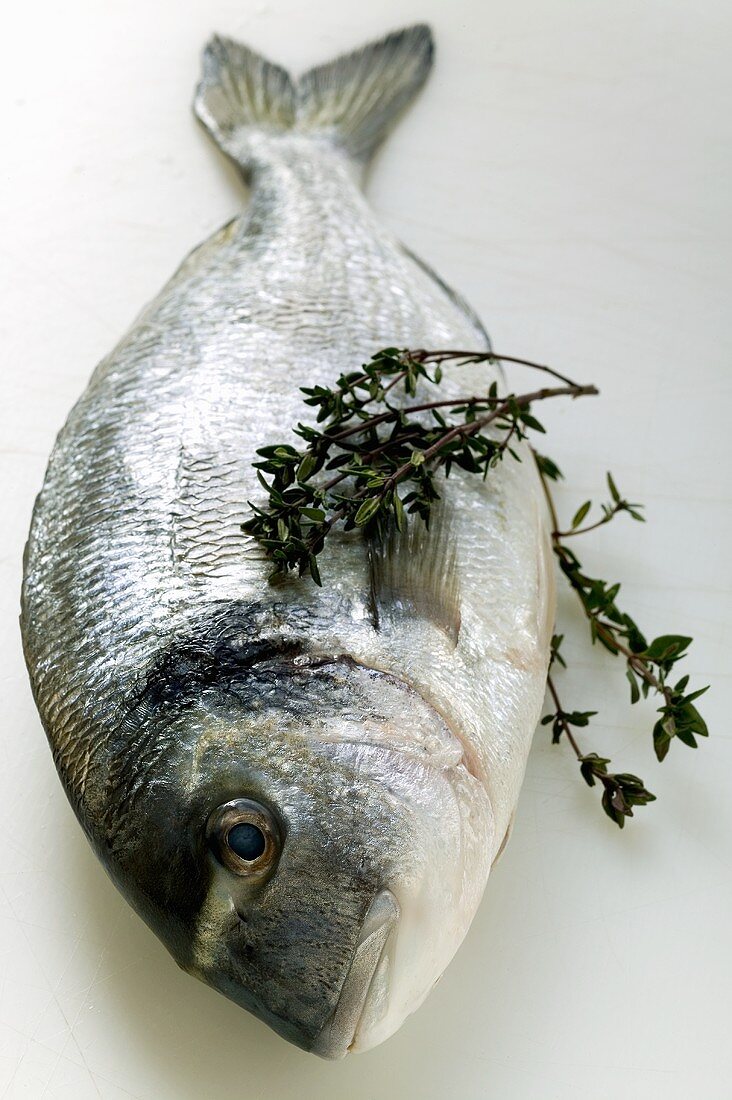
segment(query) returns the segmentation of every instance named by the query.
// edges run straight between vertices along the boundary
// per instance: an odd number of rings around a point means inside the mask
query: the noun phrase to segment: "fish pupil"
[[[234,825],[227,834],[227,842],[230,849],[242,859],[249,861],[257,860],[263,853],[266,846],[266,841],[263,833],[255,824],[248,822],[244,822]]]

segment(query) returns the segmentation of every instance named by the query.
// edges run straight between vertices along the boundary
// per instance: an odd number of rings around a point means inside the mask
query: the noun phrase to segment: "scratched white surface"
[[[217,1096],[325,1098],[480,1098],[486,1100],[728,1099],[732,1093],[730,804],[730,346],[732,9],[720,0],[584,0],[451,0],[344,0],[52,2],[13,5],[3,16],[2,110],[0,483],[2,487],[2,767],[0,771],[0,1096],[172,1100]],[[180,972],[115,891],[90,853],[57,782],[27,685],[16,622],[22,550],[32,503],[55,434],[92,369],[190,248],[238,210],[244,194],[188,113],[200,48],[211,29],[238,36],[297,70],[392,27],[421,17],[434,23],[439,53],[434,79],[375,164],[369,195],[388,225],[467,294],[486,320],[500,351],[544,359],[603,388],[600,401],[547,410],[552,452],[568,475],[564,512],[600,488],[610,464],[622,489],[649,506],[647,526],[621,522],[583,547],[599,574],[623,579],[626,604],[651,633],[679,630],[696,636],[687,671],[713,687],[705,706],[714,735],[696,754],[677,744],[661,768],[650,753],[651,705],[628,709],[622,672],[584,647],[571,602],[561,603],[573,671],[563,679],[566,698],[602,713],[584,741],[645,778],[659,798],[621,833],[603,817],[567,751],[537,734],[511,846],[493,877],[469,938],[429,1001],[388,1045],[334,1066],[290,1048],[256,1021]]]

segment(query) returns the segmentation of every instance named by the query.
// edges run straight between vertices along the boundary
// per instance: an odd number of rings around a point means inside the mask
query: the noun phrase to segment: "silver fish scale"
[[[269,569],[240,532],[249,500],[263,497],[251,466],[257,447],[286,439],[304,411],[299,386],[332,383],[339,372],[356,367],[382,346],[486,346],[481,327],[376,221],[364,201],[348,158],[325,143],[290,136],[262,138],[256,159],[251,208],[194,251],[114,352],[98,368],[58,439],[33,517],[24,594],[25,646],[37,701],[70,795],[86,823],[101,813],[110,765],[105,746],[158,653],[187,625],[226,601],[275,602],[266,580]],[[323,590],[304,580],[288,584],[286,598],[311,614],[313,644],[323,652],[342,652],[407,679],[447,716],[492,795],[500,841],[514,803],[541,698],[549,599],[537,545],[544,538],[534,475],[527,464],[506,463],[487,483],[457,475],[446,484],[461,596],[461,632],[455,649],[434,624],[397,615],[376,632],[368,612],[370,575],[361,536],[337,537],[322,555]],[[484,390],[493,374],[487,368],[469,368],[443,383],[452,394]],[[145,755],[126,761],[131,788],[144,776]]]

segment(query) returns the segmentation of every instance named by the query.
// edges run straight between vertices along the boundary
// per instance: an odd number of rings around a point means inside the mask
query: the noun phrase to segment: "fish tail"
[[[388,133],[397,118],[423,85],[432,65],[433,43],[430,27],[420,24],[402,29],[324,65],[311,69],[295,82],[287,72],[240,43],[216,35],[205,47],[202,78],[193,104],[198,117],[220,147],[243,167],[251,160],[251,136],[254,131],[277,133],[291,131],[327,139],[345,149],[355,160],[365,164]]]

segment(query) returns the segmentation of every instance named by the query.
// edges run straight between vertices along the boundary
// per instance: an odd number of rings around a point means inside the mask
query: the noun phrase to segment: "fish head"
[[[295,1044],[331,1059],[374,1046],[392,1034],[427,995],[463,939],[483,892],[493,846],[493,820],[486,790],[467,765],[462,745],[435,709],[404,681],[346,658],[301,658],[260,662],[243,681],[203,692],[170,720],[167,730],[168,753],[141,809],[149,842],[125,842],[125,892],[136,894],[137,906],[181,966],[255,1014]]]

